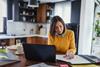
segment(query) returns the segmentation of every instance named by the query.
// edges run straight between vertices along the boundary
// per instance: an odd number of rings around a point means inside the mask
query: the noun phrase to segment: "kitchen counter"
[[[45,35],[34,34],[32,35],[18,35],[14,36],[8,35],[0,35],[0,39],[6,39],[17,38],[30,37],[43,37],[47,38],[49,36]]]

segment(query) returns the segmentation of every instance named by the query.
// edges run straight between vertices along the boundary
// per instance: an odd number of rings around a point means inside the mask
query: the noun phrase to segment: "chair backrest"
[[[67,24],[66,25],[67,29],[69,29],[73,31],[74,31],[75,37],[75,42],[77,50],[76,55],[78,51],[78,46],[79,34],[79,24],[75,23],[69,23]]]

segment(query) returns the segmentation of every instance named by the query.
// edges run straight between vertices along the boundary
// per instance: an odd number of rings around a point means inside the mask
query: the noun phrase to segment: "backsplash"
[[[11,21],[7,21],[7,35],[30,35],[34,34],[47,35],[49,31],[50,24],[43,24],[41,23],[42,24],[37,23],[39,24],[35,23],[31,23],[25,22],[27,23],[23,22],[19,22]],[[39,30],[39,26],[43,26],[40,28]]]

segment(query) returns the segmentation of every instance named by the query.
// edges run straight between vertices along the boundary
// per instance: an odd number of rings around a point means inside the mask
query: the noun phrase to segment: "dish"
[[[17,50],[17,46],[15,45],[10,45],[12,46],[7,46],[7,49],[12,50]]]

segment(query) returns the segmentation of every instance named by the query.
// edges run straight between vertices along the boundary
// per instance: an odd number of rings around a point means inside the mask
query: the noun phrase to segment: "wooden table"
[[[24,54],[20,54],[18,55],[17,55],[20,60],[20,62],[15,63],[2,66],[3,67],[26,67],[33,64],[38,63],[40,62],[38,62],[30,61],[26,60]],[[84,65],[72,65],[72,67],[100,67],[100,65],[91,64],[88,64]],[[52,67],[60,67],[56,65],[59,65],[60,61],[59,63],[46,63],[49,64],[55,65]]]
[[[3,67],[26,67],[30,65],[32,65],[36,63],[40,63],[38,62],[30,61],[26,60],[25,56],[23,55],[25,54],[16,54],[17,57],[18,55],[18,57],[20,61],[20,62],[15,63],[2,66]],[[100,67],[100,65],[90,64],[87,64],[83,65],[72,65],[72,67]],[[46,63],[48,64],[55,65],[52,67],[60,67],[58,65],[63,62],[58,62],[56,63]]]

